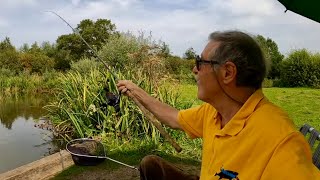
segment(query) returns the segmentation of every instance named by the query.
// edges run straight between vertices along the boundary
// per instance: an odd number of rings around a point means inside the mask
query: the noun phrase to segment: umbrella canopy
[[[279,2],[285,6],[287,10],[285,11],[289,10],[308,18],[315,21],[320,23],[320,0],[278,0]]]

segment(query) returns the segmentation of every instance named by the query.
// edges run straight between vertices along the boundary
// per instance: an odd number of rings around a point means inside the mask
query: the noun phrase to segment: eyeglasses
[[[212,64],[210,65],[221,64],[217,61],[213,60],[209,61],[211,60],[206,60],[200,59],[202,58],[198,55],[197,54],[195,62],[197,70],[200,71],[200,65],[205,64]]]

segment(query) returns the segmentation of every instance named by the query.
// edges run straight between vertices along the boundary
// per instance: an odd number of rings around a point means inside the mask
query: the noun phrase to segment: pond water
[[[42,129],[36,126],[44,119],[42,117],[47,113],[42,107],[47,104],[48,99],[43,96],[32,97],[13,97],[5,98],[0,100],[0,169],[0,173],[8,171],[20,166],[34,161],[51,154],[59,149],[56,142],[52,141],[52,133],[46,129]]]

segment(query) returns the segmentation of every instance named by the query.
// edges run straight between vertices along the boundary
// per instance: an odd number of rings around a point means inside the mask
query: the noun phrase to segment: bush
[[[281,81],[280,85],[287,87],[314,87],[320,84],[320,60],[320,56],[316,54],[314,55],[306,50],[307,49],[301,49],[303,50],[298,50],[294,51],[290,54],[288,58],[285,59],[281,65],[281,72],[280,77]]]
[[[268,88],[273,87],[273,80],[265,78],[262,84],[263,89],[264,88]]]
[[[194,67],[194,61],[190,60],[181,59],[180,57],[174,56],[170,56],[165,59],[165,67],[170,74],[171,74],[174,79],[188,83],[193,83],[194,81],[194,76],[192,72],[192,68]]]
[[[108,41],[102,48],[99,53],[102,58],[110,65],[110,66],[118,68],[117,69],[126,67],[127,66],[131,66],[131,64],[135,64],[137,62],[132,62],[130,58],[130,54],[134,54],[138,52],[141,48],[138,42],[134,36],[127,36],[121,35],[123,36],[112,36]],[[138,59],[134,59],[138,61],[140,60]]]
[[[282,83],[281,79],[274,79],[273,81],[273,85],[272,83],[273,87],[284,87],[286,86]]]
[[[42,76],[42,80],[41,84],[39,84],[37,88],[41,88],[45,89],[50,92],[55,92],[56,88],[60,87],[60,84],[58,79],[62,76],[62,74],[61,72],[51,71],[46,71]]]
[[[26,53],[21,53],[19,57],[20,62],[24,69],[24,70],[29,72],[30,73],[37,73],[41,74],[49,70],[52,70],[54,66],[54,59],[50,58],[44,54],[40,52],[28,52]]]
[[[312,55],[312,63],[313,65],[311,70],[313,75],[312,79],[314,80],[312,84],[312,87],[319,88],[320,88],[320,55],[319,53]]]
[[[115,36],[110,38],[106,45],[104,45],[102,49],[99,53],[101,58],[106,61],[109,66],[112,67],[118,71],[122,72],[139,70],[146,74],[151,82],[155,82],[157,83],[168,78],[168,71],[165,65],[165,58],[169,56],[166,53],[168,48],[165,44],[160,45],[155,43],[151,41],[151,37],[144,37],[144,34],[140,34],[140,36],[136,37],[129,33],[125,34],[121,34],[121,36]]]
[[[10,69],[12,72],[17,73],[21,71],[22,70],[22,66],[19,62],[19,53],[17,51],[13,50],[2,50],[0,53],[0,66],[1,68]]]
[[[83,59],[82,59],[76,62],[72,62],[71,65],[71,70],[74,71],[78,72],[82,74],[84,74],[90,72],[91,72],[92,69],[95,69],[99,67],[100,65],[101,67],[101,63],[95,60],[96,59],[91,59],[85,58]]]
[[[0,71],[0,76],[3,77],[10,77],[15,75],[15,72],[9,69],[3,68],[1,68]]]

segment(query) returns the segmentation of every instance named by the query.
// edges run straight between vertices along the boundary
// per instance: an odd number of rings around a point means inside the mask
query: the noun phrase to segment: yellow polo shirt
[[[253,180],[257,179],[266,180],[273,180],[278,179],[284,180],[288,179],[293,180],[316,180],[320,179],[320,172],[312,163],[312,157],[310,148],[303,135],[297,131],[293,123],[284,111],[267,100],[260,89],[255,92],[245,103],[230,121],[221,129],[220,117],[214,107],[207,103],[195,108],[180,111],[178,116],[180,124],[186,133],[192,138],[202,138],[203,142],[202,157],[201,180],[215,180],[233,177],[233,179],[246,180]]]

